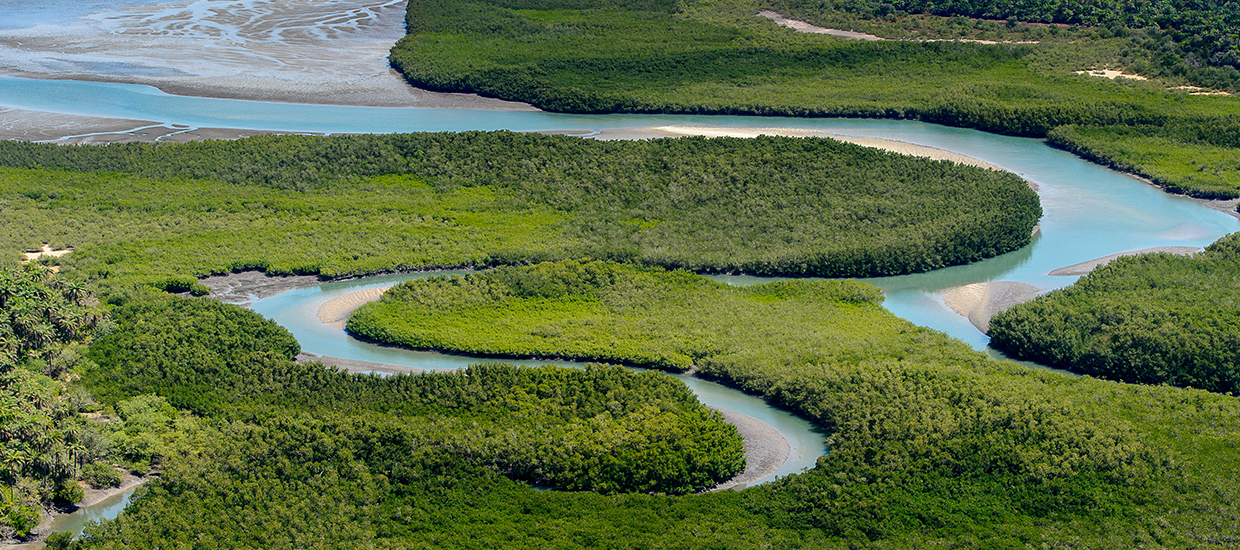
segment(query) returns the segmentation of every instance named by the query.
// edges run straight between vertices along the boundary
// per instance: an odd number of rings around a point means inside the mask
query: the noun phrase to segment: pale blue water
[[[350,337],[344,331],[321,323],[316,314],[319,308],[329,300],[362,290],[440,274],[460,274],[465,272],[438,271],[363,278],[292,290],[253,302],[251,309],[275,321],[290,331],[302,345],[303,350],[314,354],[402,365],[422,370],[454,370],[484,361],[496,361],[524,365],[554,364],[581,368],[585,363],[557,360],[480,359],[468,356],[416,351],[367,343]],[[790,457],[776,473],[756,482],[762,483],[784,475],[813,467],[826,448],[824,435],[816,430],[811,423],[788,412],[774,408],[761,399],[715,383],[688,376],[676,375],[691,388],[704,404],[741,413],[770,425],[781,433],[793,448]]]
[[[53,25],[70,23],[83,16],[104,9],[110,9],[130,5],[141,5],[159,3],[154,0],[1,0],[0,5],[0,30],[20,29],[44,25]]]
[[[29,80],[0,77],[0,106],[74,114],[144,120],[195,127],[221,127],[333,133],[490,130],[596,130],[672,125],[748,128],[771,127],[803,128],[851,136],[886,138],[958,152],[1014,172],[1037,184],[1045,213],[1039,235],[1031,246],[990,260],[927,273],[869,280],[884,290],[886,307],[901,318],[948,333],[982,350],[989,340],[962,317],[944,307],[940,295],[947,288],[984,281],[1021,281],[1046,289],[1070,285],[1076,277],[1047,277],[1048,271],[1113,253],[1159,246],[1203,246],[1240,228],[1238,219],[1183,198],[1168,195],[1138,180],[1092,164],[1033,139],[1007,137],[910,121],[714,116],[641,115],[569,115],[535,112],[478,111],[445,109],[398,109],[271,103],[173,96],[147,86],[66,81]],[[342,331],[325,330],[314,314],[318,306],[332,296],[412,275],[331,284],[293,291],[255,303],[255,310],[275,317],[298,337],[307,352],[409,365],[425,369],[458,368],[477,359],[370,346],[344,337]],[[704,401],[759,418],[780,430],[799,450],[779,475],[811,466],[824,449],[822,436],[811,431],[807,422],[772,408],[756,398],[698,380],[687,380]],[[716,277],[738,285],[771,280],[740,276]]]

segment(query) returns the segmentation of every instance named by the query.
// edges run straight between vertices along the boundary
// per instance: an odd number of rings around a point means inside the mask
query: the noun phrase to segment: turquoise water
[[[395,364],[422,370],[449,370],[462,368],[483,360],[468,356],[414,351],[363,342],[349,337],[345,332],[322,323],[315,313],[326,301],[358,291],[438,274],[460,274],[465,272],[438,271],[364,278],[292,290],[254,302],[250,309],[275,321],[290,331],[302,345],[303,350],[314,354]],[[762,483],[787,474],[813,467],[826,448],[824,435],[816,430],[811,423],[786,411],[775,409],[761,399],[721,385],[689,376],[678,375],[697,395],[704,404],[741,413],[770,425],[781,433],[793,448],[790,457],[776,473],[756,482]],[[555,364],[578,367],[583,363],[558,360],[529,360],[485,359],[521,365]]]
[[[1085,161],[1033,139],[1008,137],[911,121],[715,116],[635,115],[568,115],[538,112],[475,111],[451,109],[375,108],[272,103],[174,96],[146,86],[68,81],[30,80],[0,77],[0,105],[61,113],[144,120],[195,127],[220,127],[332,133],[373,133],[423,131],[506,130],[523,131],[554,130],[590,131],[669,125],[746,128],[779,127],[824,131],[847,136],[884,138],[935,147],[972,156],[1018,174],[1037,185],[1045,213],[1039,234],[1031,246],[990,260],[916,275],[868,279],[884,290],[886,308],[902,318],[945,332],[983,350],[989,339],[942,303],[942,291],[965,284],[990,281],[1019,281],[1050,290],[1073,283],[1076,277],[1048,277],[1048,271],[1114,253],[1158,246],[1203,246],[1240,228],[1238,219],[1182,197],[1171,196],[1138,180]],[[289,328],[307,351],[319,354],[409,365],[421,369],[453,369],[478,360],[465,357],[405,351],[360,343],[317,321],[317,306],[337,295],[420,275],[416,274],[350,281],[296,290],[256,302],[254,308]],[[709,404],[750,415],[776,427],[795,446],[794,456],[778,475],[810,467],[825,450],[824,439],[805,422],[754,397],[690,377],[684,380]],[[715,277],[735,285],[772,280],[743,276]],[[543,361],[518,361],[525,364],[539,364]]]
[[[52,519],[50,530],[53,532],[70,531],[79,536],[88,522],[116,518],[130,502],[133,494],[139,487],[134,487],[106,499],[92,506],[84,507],[73,513],[59,515]]]

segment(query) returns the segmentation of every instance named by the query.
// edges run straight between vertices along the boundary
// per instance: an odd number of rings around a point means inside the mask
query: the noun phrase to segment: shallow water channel
[[[1072,284],[1077,277],[1049,277],[1049,271],[1114,253],[1161,246],[1202,247],[1240,228],[1237,218],[1190,199],[1169,195],[1141,181],[1085,161],[1035,139],[1008,137],[911,121],[766,117],[643,115],[568,115],[540,112],[477,111],[456,109],[376,108],[257,102],[167,95],[147,86],[68,81],[29,80],[0,77],[0,105],[50,112],[154,121],[191,127],[245,128],[325,133],[488,130],[541,131],[593,131],[670,125],[739,128],[796,128],[848,136],[884,138],[943,149],[974,157],[1018,174],[1037,186],[1045,213],[1033,244],[1020,250],[977,263],[906,276],[868,279],[883,290],[889,311],[916,324],[943,331],[983,350],[989,339],[943,303],[942,293],[955,286],[992,281],[1016,281],[1047,290]],[[320,322],[314,313],[321,304],[335,296],[428,274],[406,274],[332,283],[295,290],[255,302],[254,309],[287,327],[309,352],[337,357],[399,364],[426,370],[455,369],[480,360],[467,357],[399,350],[362,343]],[[824,451],[823,436],[811,430],[809,423],[773,408],[760,399],[695,378],[681,377],[706,403],[754,417],[778,429],[793,444],[793,454],[778,476],[810,467]],[[743,276],[716,277],[734,285],[773,280]],[[541,364],[545,361],[514,361],[525,364]]]

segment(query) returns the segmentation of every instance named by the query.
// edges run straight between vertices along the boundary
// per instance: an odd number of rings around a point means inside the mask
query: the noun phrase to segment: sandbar
[[[988,331],[989,320],[995,315],[1015,305],[1029,301],[1036,297],[1042,290],[1037,287],[1023,282],[1000,281],[969,284],[949,289],[943,293],[943,300],[953,311],[964,316],[980,331],[984,333]]]
[[[332,299],[320,306],[316,313],[317,317],[325,324],[343,330],[351,314],[364,304],[379,300],[382,296],[392,286],[385,286],[362,290]]]
[[[1096,268],[1109,263],[1113,260],[1120,257],[1152,253],[1166,253],[1180,255],[1192,255],[1202,250],[1200,247],[1173,246],[1155,247],[1113,254],[1050,271],[1047,275],[1054,276],[1084,276]]]
[[[739,489],[776,473],[787,460],[791,452],[791,445],[779,432],[769,425],[753,418],[733,411],[711,407],[721,413],[725,421],[736,426],[744,441],[744,453],[747,461],[745,470],[731,479],[712,488],[710,492],[720,491],[734,488]]]
[[[602,140],[626,140],[649,139],[688,136],[752,138],[763,135],[793,137],[822,137],[907,155],[939,160],[946,160],[961,164],[994,170],[1004,170],[998,166],[976,158],[947,150],[895,140],[880,138],[850,136],[809,129],[780,127],[742,128],[668,125],[667,126],[601,130],[593,133],[553,132]],[[1032,182],[1027,182],[1033,188]]]

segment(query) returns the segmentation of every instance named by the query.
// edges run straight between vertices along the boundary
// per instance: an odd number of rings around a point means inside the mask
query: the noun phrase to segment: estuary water
[[[906,276],[868,279],[883,290],[888,310],[916,324],[942,331],[985,350],[988,338],[943,303],[943,292],[962,285],[995,281],[1024,282],[1044,291],[1072,284],[1077,277],[1051,277],[1050,271],[1110,254],[1161,246],[1202,247],[1240,228],[1237,218],[1190,199],[1169,195],[1138,179],[1095,165],[1034,139],[1009,137],[912,121],[767,117],[644,115],[569,115],[532,111],[359,107],[260,102],[170,95],[148,86],[72,81],[34,80],[0,77],[0,106],[68,114],[131,119],[193,127],[236,128],[325,133],[370,133],[485,130],[597,132],[603,130],[667,126],[745,129],[777,128],[822,132],[843,136],[882,138],[938,148],[974,157],[1019,175],[1037,187],[1045,214],[1033,243],[1017,251],[977,263]],[[334,283],[291,291],[256,302],[253,308],[286,326],[310,353],[406,365],[421,369],[452,369],[478,360],[465,357],[397,350],[361,343],[321,323],[314,314],[319,305],[337,295],[427,274],[409,274]],[[793,455],[777,476],[809,467],[825,452],[824,438],[807,423],[756,398],[702,380],[683,378],[704,402],[752,416],[778,429],[794,447]],[[742,276],[718,277],[732,284],[748,284],[773,280]]]

